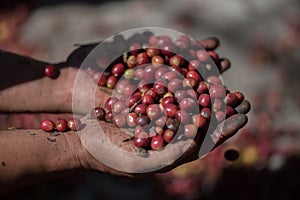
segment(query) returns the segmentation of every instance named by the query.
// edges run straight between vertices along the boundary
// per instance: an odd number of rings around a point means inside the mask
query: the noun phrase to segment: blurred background
[[[180,199],[184,200],[209,199],[300,199],[299,187],[300,183],[300,92],[300,2],[296,0],[213,0],[209,1],[199,0],[150,0],[141,1],[129,0],[125,1],[93,0],[86,1],[74,0],[1,0],[0,5],[0,49],[22,54],[53,63],[63,61],[79,42],[83,44],[104,39],[118,32],[137,27],[154,26],[169,28],[182,32],[196,39],[215,36],[221,40],[221,46],[217,51],[221,56],[228,57],[232,63],[232,68],[223,75],[226,85],[234,91],[242,91],[252,104],[252,109],[249,115],[249,123],[232,139],[205,158],[179,167],[168,173],[135,180],[117,177],[95,172],[77,173],[3,192],[0,198],[5,199],[119,199]],[[223,157],[227,148],[239,148],[240,156],[236,161],[228,161]]]

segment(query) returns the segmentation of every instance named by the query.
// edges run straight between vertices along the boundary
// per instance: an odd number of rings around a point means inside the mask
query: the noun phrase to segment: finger
[[[226,58],[221,58],[219,62],[220,62],[220,72],[222,73],[230,68],[231,64],[230,60]]]
[[[219,135],[219,139],[217,141],[215,145],[212,149],[213,150],[224,142],[229,138],[236,134],[238,131],[240,129],[246,125],[248,121],[248,119],[246,115],[244,114],[238,114],[234,115],[225,120],[224,125],[225,126],[220,125],[218,128],[217,126],[216,133],[213,134]]]
[[[220,43],[218,38],[214,37],[209,37],[207,38],[206,38],[200,41],[199,42],[202,47],[207,50],[212,50],[216,49],[219,45],[219,43]]]
[[[251,109],[251,105],[249,101],[245,99],[244,99],[240,105],[235,108],[235,110],[239,113],[243,114],[247,114],[250,110]]]

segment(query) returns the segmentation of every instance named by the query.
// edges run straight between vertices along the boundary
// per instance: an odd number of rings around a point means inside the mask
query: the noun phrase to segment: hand
[[[78,132],[84,149],[85,149],[85,153],[80,156],[84,158],[82,162],[85,167],[101,170],[120,175],[135,176],[143,174],[162,172],[169,171],[177,166],[194,160],[198,158],[201,145],[200,137],[198,137],[194,140],[179,141],[173,144],[167,146],[162,151],[150,151],[147,153],[137,153],[137,149],[131,141],[126,141],[131,138],[130,133],[126,134],[126,131],[115,127],[115,125],[91,119],[88,117],[81,119],[87,126]],[[216,142],[215,146],[212,146],[212,150],[232,136],[247,123],[247,118],[245,114],[250,110],[250,103],[245,99],[237,108],[238,114],[226,119],[225,123],[218,126],[214,134],[219,138]],[[217,39],[213,38],[209,38],[202,41],[201,42],[206,49],[212,50],[216,48],[219,43]],[[110,97],[111,90],[105,89],[96,91],[96,99],[106,99],[102,97]],[[221,59],[221,72],[225,71],[230,67],[230,63],[228,59]],[[103,105],[103,102],[99,102],[99,105]]]
[[[162,151],[150,151],[146,158],[141,157],[135,153],[136,149],[131,142],[123,142],[124,139],[128,139],[128,135],[124,134],[122,130],[118,129],[114,125],[89,119],[86,115],[82,120],[85,125],[78,133],[72,132],[62,134],[56,141],[59,145],[63,145],[63,149],[69,149],[68,155],[74,159],[74,166],[64,166],[65,162],[61,159],[61,165],[57,169],[61,170],[69,168],[76,168],[79,166],[84,168],[93,169],[120,175],[135,176],[149,173],[164,172],[184,163],[197,159],[200,146],[199,139],[175,142],[177,143],[168,146]],[[85,84],[78,88],[82,93],[81,101],[76,103],[77,107],[72,109],[72,93],[78,69],[69,67],[62,66],[60,75],[56,80],[52,80],[46,77],[41,76],[42,70],[38,70],[34,79],[27,78],[26,73],[23,74],[23,84],[13,85],[8,78],[7,86],[0,91],[1,99],[0,109],[3,111],[24,112],[55,112],[66,113],[75,112],[83,114],[89,113],[91,108],[95,105],[90,105],[91,99],[87,94],[94,92],[97,100],[96,104],[101,106],[110,95],[111,91],[106,88],[90,92],[90,88],[95,88],[95,84],[92,78],[84,74]],[[233,135],[246,124],[247,120],[246,114],[250,108],[249,101],[245,100],[240,106],[240,113],[227,119],[223,129],[217,129],[219,133],[220,140],[216,142],[217,146]],[[206,49],[213,50],[218,46],[218,40],[214,38],[209,38],[200,42]],[[221,67],[220,71],[224,72],[230,67],[230,63],[228,59],[221,59],[220,65]],[[39,151],[52,152],[54,147],[46,145],[39,145]],[[115,161],[114,165],[104,162],[105,159]],[[34,68],[38,65],[45,66],[45,63],[35,63]],[[33,133],[37,132],[36,138],[41,131],[30,130]],[[23,130],[19,130],[21,135],[29,131]],[[39,143],[40,139],[27,144]],[[26,137],[26,140],[34,140],[33,137]],[[59,151],[55,153],[56,156],[64,153]],[[27,58],[21,57],[20,64],[24,58],[28,64]],[[37,98],[32,98],[37,94],[42,94]],[[30,154],[30,150],[22,153]],[[23,114],[19,119],[25,119]],[[99,126],[104,130],[99,132]],[[24,70],[29,73],[32,70]],[[42,137],[48,137],[46,133]],[[37,152],[36,148],[31,152]],[[46,157],[51,154],[45,153]],[[31,154],[27,156],[31,159]],[[69,146],[65,147],[66,143]],[[29,61],[29,67],[31,66]]]

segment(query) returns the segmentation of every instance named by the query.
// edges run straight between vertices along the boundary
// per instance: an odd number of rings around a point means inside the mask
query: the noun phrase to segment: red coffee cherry
[[[81,121],[79,119],[75,118],[72,118],[68,120],[67,124],[69,129],[74,130],[72,131],[76,131],[80,129],[81,125]]]
[[[68,128],[67,121],[64,119],[58,119],[55,123],[55,129],[60,132],[64,132],[68,130]]]
[[[48,132],[53,132],[55,129],[55,125],[53,121],[46,119],[47,120],[42,120],[40,124],[40,127],[43,131]]]

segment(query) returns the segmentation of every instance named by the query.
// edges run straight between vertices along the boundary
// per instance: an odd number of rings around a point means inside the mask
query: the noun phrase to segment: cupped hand
[[[130,176],[135,176],[160,172],[165,172],[185,163],[192,161],[199,158],[199,152],[202,144],[201,137],[197,136],[194,139],[180,140],[165,146],[162,150],[156,151],[151,150],[147,151],[140,151],[141,149],[135,147],[131,139],[133,135],[127,130],[118,128],[113,123],[100,122],[88,116],[81,119],[85,126],[78,133],[84,149],[83,159],[84,166],[91,168],[109,172],[114,174]],[[215,139],[214,144],[210,147],[211,151],[236,133],[247,123],[247,112],[251,109],[248,100],[244,100],[236,109],[238,113],[226,119],[224,123],[218,125],[212,135]],[[96,105],[103,106],[106,99],[111,95],[112,91],[106,88],[101,88],[96,90],[95,95]],[[215,38],[207,38],[200,42],[206,50],[214,50],[219,45],[219,41]],[[221,58],[219,64],[221,73],[230,68],[230,61],[225,58]]]
[[[86,125],[82,130],[78,131],[79,136],[84,149],[83,159],[86,167],[108,172],[114,174],[130,176],[135,176],[152,173],[165,172],[185,163],[190,162],[199,158],[199,151],[201,147],[200,137],[195,137],[195,139],[180,140],[173,143],[172,142],[167,145],[163,149],[158,151],[151,150],[141,152],[139,148],[135,147],[131,139],[132,137],[126,130],[118,128],[113,124],[95,120],[85,116],[81,121]],[[216,129],[216,130],[213,134],[220,136],[215,145],[211,147],[211,151],[236,133],[247,123],[247,118],[246,113],[239,113],[226,119],[224,124]],[[246,100],[241,104],[245,104],[242,106],[247,106]]]

